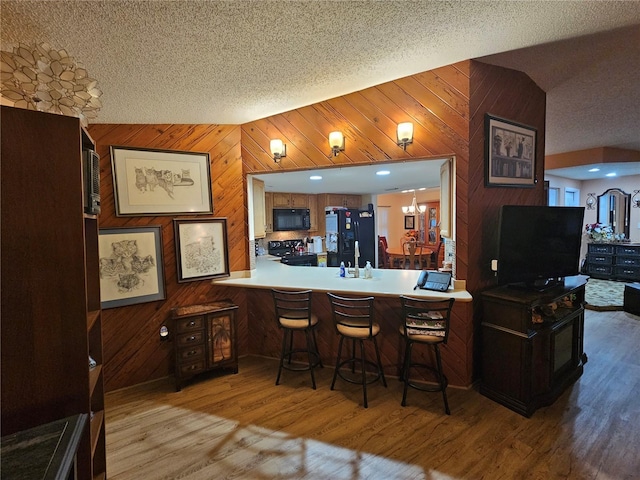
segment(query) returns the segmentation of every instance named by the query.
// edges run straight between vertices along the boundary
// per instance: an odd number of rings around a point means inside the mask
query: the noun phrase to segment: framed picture
[[[191,214],[213,214],[209,153],[205,153],[137,148],[132,147],[110,146],[113,177],[116,216],[129,216]]]
[[[164,279],[164,268],[162,250],[161,226],[146,226],[144,227],[124,227],[103,229],[99,229],[99,262],[101,305],[102,309],[113,308],[165,299],[166,295]]]
[[[537,132],[535,128],[485,114],[485,186],[517,187],[534,187],[535,181],[536,138]]]
[[[226,218],[210,218],[208,219],[174,219],[174,226],[177,264],[178,282],[192,281],[230,276],[227,242]]]
[[[404,216],[404,228],[409,230],[413,230],[415,227],[415,216]]]

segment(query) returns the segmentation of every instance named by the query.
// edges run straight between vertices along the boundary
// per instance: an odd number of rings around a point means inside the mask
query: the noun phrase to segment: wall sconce
[[[634,194],[632,197],[632,206],[636,208],[640,208],[640,190],[634,190]]]
[[[595,193],[588,193],[587,195],[586,204],[587,210],[591,210],[595,209],[596,200],[595,197]]]
[[[345,150],[345,139],[343,135],[340,131],[334,131],[329,134],[329,144],[332,150],[332,153],[334,157],[338,155],[339,152]]]
[[[397,125],[397,144],[402,146],[405,151],[407,145],[412,143],[413,139],[413,122],[404,122]]]
[[[270,142],[270,150],[273,157],[274,162],[277,163],[279,162],[281,158],[286,157],[286,146],[281,139],[272,139]]]

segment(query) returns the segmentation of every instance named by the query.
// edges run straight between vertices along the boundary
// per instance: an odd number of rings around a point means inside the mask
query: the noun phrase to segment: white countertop
[[[281,289],[310,289],[314,291],[319,291],[346,294],[396,297],[402,295],[439,299],[454,297],[456,301],[467,302],[473,301],[471,294],[465,290],[449,288],[447,292],[439,292],[414,288],[420,272],[415,270],[385,269],[373,269],[373,278],[364,280],[364,269],[360,269],[360,278],[346,277],[341,279],[338,267],[320,267],[292,266],[281,264],[278,257],[267,255],[256,257],[256,269],[249,272],[232,272],[232,278],[213,280],[215,284],[248,288]]]

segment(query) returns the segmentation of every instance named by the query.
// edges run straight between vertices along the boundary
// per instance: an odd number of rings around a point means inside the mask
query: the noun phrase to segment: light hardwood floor
[[[401,407],[401,383],[390,377],[388,389],[377,383],[369,387],[369,409],[361,408],[362,394],[360,387],[337,380],[336,390],[330,391],[332,368],[319,369],[317,391],[311,390],[308,372],[284,372],[280,387],[274,385],[278,365],[274,360],[255,357],[240,359],[240,374],[222,376],[188,384],[177,393],[170,378],[106,394],[107,472],[111,480],[187,479],[192,480],[229,479],[382,479],[416,479],[433,480],[476,479],[584,479],[612,480],[640,478],[640,318],[623,312],[586,312],[585,328],[585,350],[589,358],[583,376],[551,406],[538,410],[529,420],[480,395],[476,390],[448,388],[451,416],[444,415],[441,394],[409,390],[408,407]]]

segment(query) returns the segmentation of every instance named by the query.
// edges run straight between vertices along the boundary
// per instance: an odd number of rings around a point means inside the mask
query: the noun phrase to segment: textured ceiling
[[[527,1],[269,1],[1,1],[1,49],[10,50],[19,43],[47,42],[57,49],[64,48],[99,81],[103,105],[96,123],[197,123],[240,124],[462,60],[483,57],[484,61],[522,70],[548,92],[546,154],[603,146],[612,146],[640,150],[640,89],[637,77],[640,66],[640,1]]]

